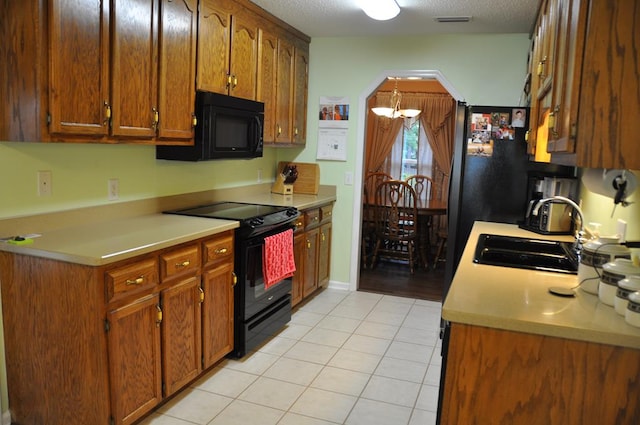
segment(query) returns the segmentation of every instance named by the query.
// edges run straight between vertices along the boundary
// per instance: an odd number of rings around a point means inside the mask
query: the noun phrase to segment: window
[[[421,174],[431,177],[433,173],[432,168],[433,161],[431,148],[429,144],[425,133],[421,127],[419,121],[417,119],[411,124],[409,120],[401,129],[398,135],[389,157],[387,159],[388,168],[393,177],[403,180],[412,175]]]

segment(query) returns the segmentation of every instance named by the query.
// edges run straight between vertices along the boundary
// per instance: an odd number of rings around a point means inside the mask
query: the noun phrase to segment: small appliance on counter
[[[568,235],[572,234],[574,229],[573,208],[568,204],[559,200],[548,200],[555,196],[561,196],[567,198],[573,198],[577,186],[574,178],[547,176],[529,176],[528,202],[524,221],[519,227],[541,234],[547,234]],[[542,199],[547,201],[539,205]]]

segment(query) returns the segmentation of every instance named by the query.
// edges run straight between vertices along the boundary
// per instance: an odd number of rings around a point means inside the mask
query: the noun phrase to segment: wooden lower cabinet
[[[147,414],[161,402],[184,387],[233,350],[234,232],[230,230],[215,236],[169,248],[106,266],[94,267],[0,251],[0,278],[4,324],[9,406],[13,423],[23,425],[124,425],[131,424]]]
[[[204,369],[209,367],[233,350],[234,344],[234,334],[233,330],[234,322],[234,277],[233,264],[224,263],[207,270],[203,273],[202,285],[204,293],[203,314],[203,357]]]
[[[293,278],[292,297],[292,305],[294,306],[317,291],[321,287],[329,283],[330,271],[331,235],[332,225],[331,221],[333,204],[328,204],[323,206],[302,211],[301,219],[296,225],[294,237],[294,257],[296,265],[296,272]]]
[[[537,424],[544,425],[577,424],[587,425],[616,424],[640,424],[640,350],[615,346],[453,323],[450,330],[440,425],[478,424]]]
[[[202,370],[201,331],[202,303],[200,281],[199,276],[191,276],[166,289],[162,290],[161,295],[162,322],[161,326],[162,340],[164,397],[170,396],[198,376]]]
[[[162,400],[162,380],[161,371],[160,298],[159,294],[150,294],[107,313],[108,330],[107,337],[108,342],[109,370],[112,406],[111,411],[115,424],[130,424],[149,411]]]

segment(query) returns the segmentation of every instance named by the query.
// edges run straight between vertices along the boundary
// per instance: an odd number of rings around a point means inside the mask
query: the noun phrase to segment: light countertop
[[[473,263],[476,242],[481,233],[530,237],[542,239],[558,239],[571,240],[566,237],[546,236],[519,229],[516,225],[482,222],[475,222],[442,310],[442,317],[451,322],[599,343],[640,349],[640,329],[626,323],[623,316],[617,314],[613,308],[600,302],[597,296],[576,289],[576,296],[570,298],[549,294],[548,287],[574,287],[578,284],[576,275],[485,265]]]
[[[336,200],[334,187],[322,187],[318,195],[297,194],[284,196],[270,193],[270,185],[263,185],[181,195],[66,211],[0,220],[0,238],[16,235],[39,234],[29,245],[15,245],[0,241],[0,251],[5,251],[92,266],[100,266],[216,234],[239,226],[238,221],[161,214],[166,210],[224,201],[231,201],[295,207],[299,209],[313,208]]]

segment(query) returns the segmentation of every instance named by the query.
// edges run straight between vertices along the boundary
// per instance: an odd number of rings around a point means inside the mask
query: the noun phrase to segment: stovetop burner
[[[165,213],[222,219],[241,220],[247,220],[258,217],[262,217],[287,210],[288,207],[230,202],[223,202],[214,204],[199,206],[179,210],[167,211]]]
[[[182,209],[166,211],[163,213],[208,218],[234,220],[240,222],[240,228],[250,229],[257,231],[261,229],[265,231],[279,225],[295,220],[300,214],[298,210],[293,207],[256,204],[233,202],[221,202]]]

